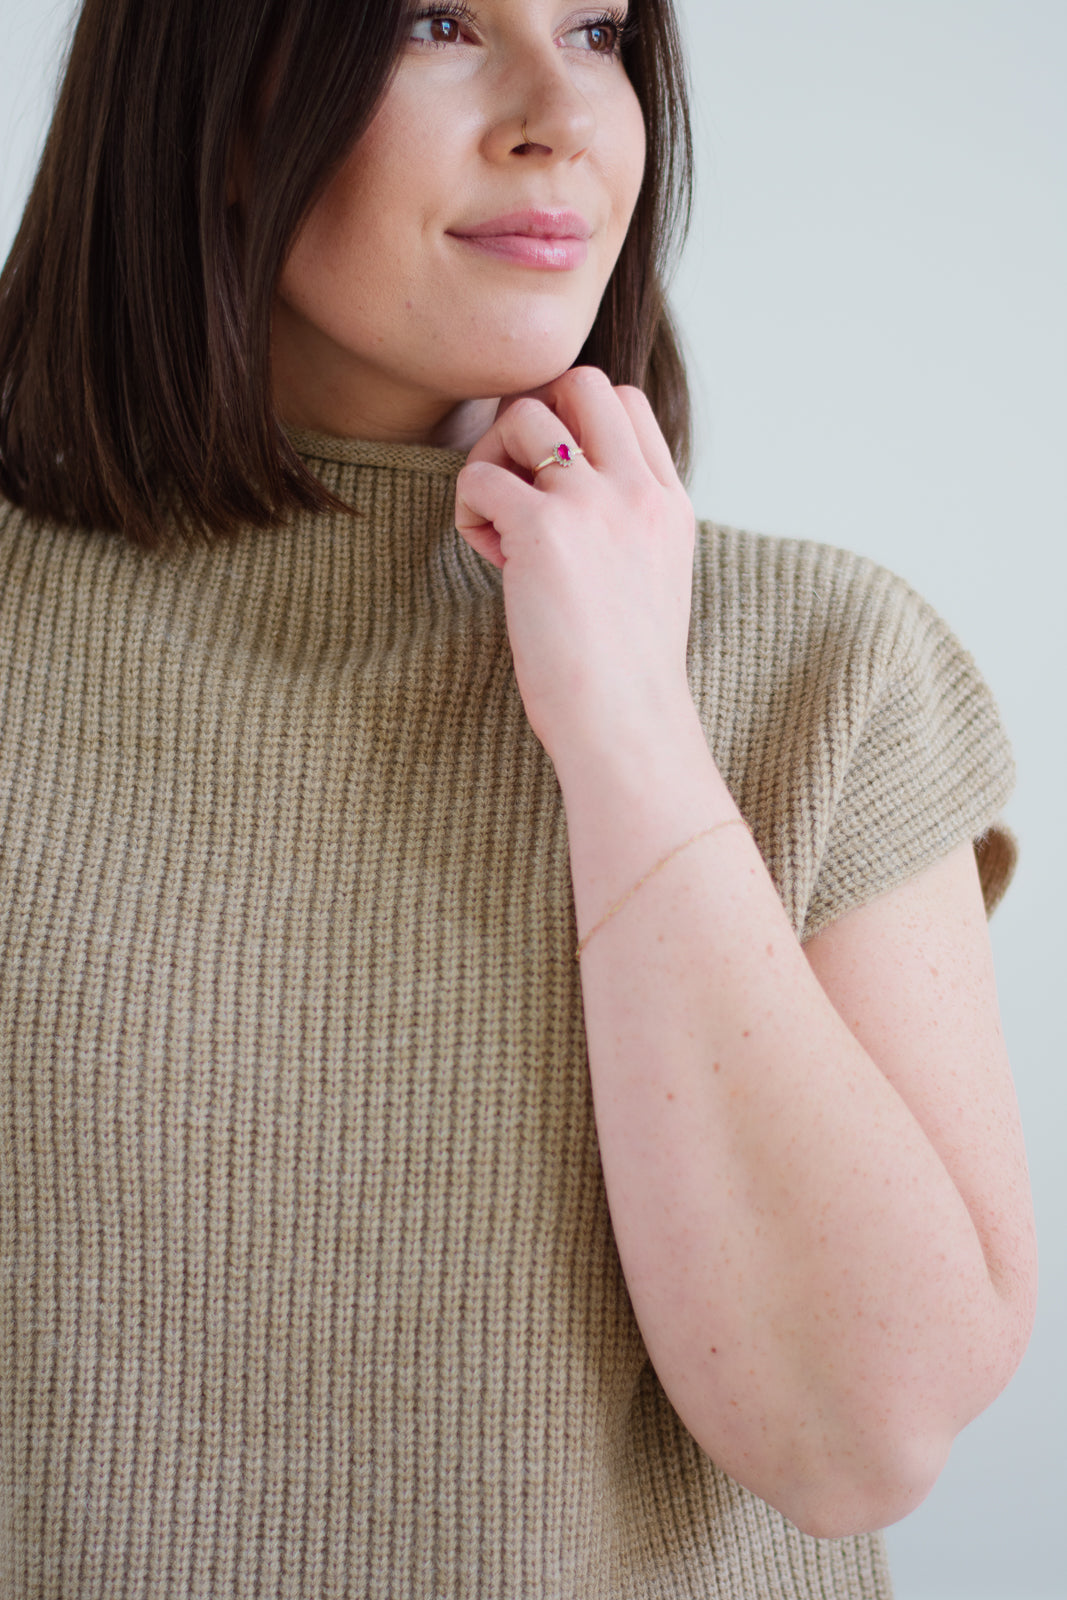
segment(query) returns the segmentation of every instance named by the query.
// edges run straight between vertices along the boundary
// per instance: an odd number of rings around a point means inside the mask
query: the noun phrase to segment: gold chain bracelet
[[[692,844],[709,835],[731,826],[742,826],[749,832],[748,825],[743,818],[738,817],[721,821],[699,832],[673,850],[660,861],[624,894],[583,938],[578,945],[575,952],[575,960],[579,960],[581,954],[592,938],[649,879]]]

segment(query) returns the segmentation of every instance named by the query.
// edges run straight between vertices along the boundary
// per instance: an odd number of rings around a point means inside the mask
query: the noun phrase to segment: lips
[[[510,213],[490,220],[449,230],[454,236],[467,238],[522,237],[545,240],[575,239],[584,241],[589,239],[592,233],[591,225],[578,213],[571,211],[536,211],[530,210]]]
[[[587,257],[592,228],[580,214],[570,211],[529,210],[511,213],[449,230],[450,235],[477,251],[503,260],[544,270],[571,270],[583,264]]]

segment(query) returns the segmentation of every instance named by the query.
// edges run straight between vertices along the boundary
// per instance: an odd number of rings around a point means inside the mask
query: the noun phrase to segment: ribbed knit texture
[[[360,509],[197,551],[142,553],[115,537],[38,526],[5,507],[0,526],[0,1600],[845,1600],[889,1597],[880,1539],[814,1541],[720,1473],[685,1434],[652,1372],[629,1306],[606,1210],[588,1083],[564,810],[552,766],[526,722],[510,662],[499,573],[471,552],[452,527],[455,453],[296,437],[317,473]],[[798,932],[809,933],[989,827],[1011,786],[1011,761],[986,689],[944,625],[896,578],[843,552],[704,525],[695,564],[691,687],[718,762],[757,834]],[[981,854],[990,902],[1011,871],[1011,844],[992,833]]]

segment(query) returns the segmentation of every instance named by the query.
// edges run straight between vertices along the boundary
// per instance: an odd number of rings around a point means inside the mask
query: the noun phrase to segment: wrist
[[[719,802],[725,794],[728,810],[732,804],[716,768],[695,706],[686,686],[681,693],[640,707],[611,708],[586,721],[550,752],[567,810],[584,804],[658,808],[664,799],[678,798],[680,790],[694,790],[694,797]]]
[[[602,724],[595,738],[573,746],[556,766],[565,807],[579,931],[585,933],[626,890],[671,852],[703,830],[739,818],[737,807],[716,767],[691,698],[654,722],[627,723],[610,738]]]

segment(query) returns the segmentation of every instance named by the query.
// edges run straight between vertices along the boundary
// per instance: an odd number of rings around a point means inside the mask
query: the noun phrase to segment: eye
[[[422,13],[413,19],[409,36],[412,41],[439,47],[458,43],[462,41],[466,14],[457,9],[442,9]]]
[[[413,25],[411,35],[412,39],[435,44],[447,44],[457,41],[460,36],[459,26],[455,19],[442,17],[417,19]]]
[[[617,31],[613,25],[593,24],[580,31],[586,34],[588,41],[587,47],[591,52],[609,54],[615,49],[617,42]]]
[[[570,30],[564,36],[566,41],[579,50],[609,58],[621,54],[625,23],[623,18],[604,14]]]

